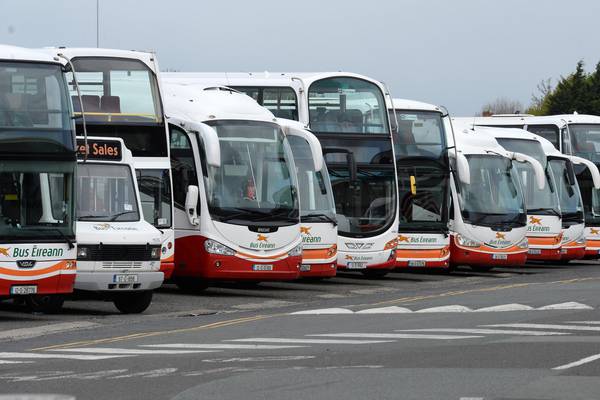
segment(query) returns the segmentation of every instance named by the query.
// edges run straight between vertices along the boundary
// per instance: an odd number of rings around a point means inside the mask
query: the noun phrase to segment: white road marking
[[[302,348],[307,346],[287,345],[271,345],[249,344],[211,344],[179,343],[173,344],[164,344],[146,345],[142,345],[141,347],[164,348],[178,348],[201,349],[212,349],[225,350],[229,349],[250,350],[268,350],[279,349]]]
[[[147,378],[152,378],[163,377],[169,375],[178,371],[178,368],[164,368],[162,369],[157,369],[148,371],[138,372],[133,373],[129,374],[114,376],[107,378],[110,379],[118,379],[138,377]]]
[[[350,344],[354,345],[361,344],[365,344],[388,343],[394,341],[374,340],[345,340],[323,339],[307,339],[285,338],[246,338],[242,339],[238,339],[228,340],[226,341],[243,342],[255,342],[278,343],[288,343],[311,344]]]
[[[597,360],[600,359],[600,354],[595,354],[597,355],[590,356],[571,363],[552,368],[554,370],[563,370],[568,369],[592,362]]]
[[[571,325],[542,324],[522,323],[516,323],[512,324],[504,324],[482,325],[488,327],[501,327],[514,328],[537,329],[567,330],[584,331],[600,331],[600,326],[590,327],[591,326]]]
[[[0,360],[0,365],[5,364],[17,364],[28,363],[32,363],[32,361],[22,361],[4,360]]]
[[[84,373],[67,373],[63,375],[56,375],[44,377],[37,377],[33,380],[37,382],[38,381],[65,379],[91,380],[96,380],[98,379],[110,377],[110,376],[128,371],[127,369],[119,369],[115,370],[107,370],[94,372]]]
[[[132,355],[171,355],[188,354],[212,352],[216,352],[220,350],[163,350],[137,349],[115,348],[108,348],[99,347],[95,348],[77,348],[59,349],[49,350],[52,351],[58,351],[80,353],[105,354]]]
[[[9,352],[0,352],[0,359],[6,358],[11,359],[60,359],[83,360],[101,360],[114,358],[127,357],[126,355],[88,355],[66,354],[33,353],[29,353]]]
[[[407,313],[411,313],[413,312],[409,309],[404,307],[392,306],[388,306],[390,307],[385,307],[366,309],[355,312],[358,314],[384,314]]]
[[[101,326],[101,324],[84,321],[76,321],[74,322],[66,322],[33,327],[0,331],[0,340],[8,340],[27,339],[51,334],[66,331],[70,331],[80,329],[86,329]]]
[[[541,307],[540,307],[536,310],[591,310],[594,308],[588,305],[576,302],[566,302],[564,303],[554,304]]]
[[[592,325],[600,325],[600,321],[567,321],[567,323],[581,324]]]
[[[478,312],[497,312],[518,311],[527,311],[535,309],[531,306],[515,303],[500,305],[482,308],[473,311]]]
[[[449,305],[445,306],[433,307],[414,311],[417,313],[427,313],[448,312],[452,313],[457,312],[472,312],[473,310],[465,306],[459,305]]]
[[[306,335],[313,337],[317,336],[320,337],[350,337],[361,338],[384,339],[418,339],[441,340],[466,339],[482,337],[480,336],[470,336],[448,335],[415,334],[382,333],[338,333],[334,334],[320,334]]]
[[[443,328],[441,329],[418,329],[400,330],[396,330],[396,332],[441,332],[456,333],[479,334],[491,334],[512,335],[535,336],[565,335],[570,335],[570,333],[560,332],[537,331],[515,330],[493,329],[465,329]]]
[[[253,357],[243,357],[223,359],[206,359],[201,361],[206,362],[227,363],[230,362],[257,362],[280,361],[291,361],[298,360],[313,359],[317,356],[310,356],[275,356]]]
[[[294,312],[290,314],[292,315],[318,315],[341,314],[353,314],[353,311],[348,309],[342,308],[326,308],[328,309],[323,309],[309,310]]]

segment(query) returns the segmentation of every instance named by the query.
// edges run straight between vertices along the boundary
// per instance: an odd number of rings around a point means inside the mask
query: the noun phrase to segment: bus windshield
[[[71,112],[66,91],[64,77],[59,64],[53,64],[0,61],[0,153],[42,153],[70,151],[74,150],[74,134],[72,122],[70,116]]]
[[[570,165],[565,159],[557,158],[550,158],[549,165],[552,172],[553,178],[556,184],[560,208],[562,215],[563,222],[583,222],[583,214],[582,201],[578,185],[576,180],[571,180],[568,176],[574,177],[573,170],[570,171]]]
[[[275,124],[255,121],[221,120],[208,123],[216,130],[220,143],[221,163],[219,167],[207,166],[208,173],[205,177],[206,194],[211,215],[213,219],[224,222],[245,224],[249,221],[269,225],[277,224],[279,226],[299,224],[299,207],[296,191],[296,176],[292,173],[294,164],[291,151],[279,126]]]
[[[131,170],[128,165],[118,165],[87,163],[78,163],[77,172],[77,221],[110,222],[126,222],[139,221],[140,217],[135,194],[135,188]]]
[[[589,169],[582,165],[574,165],[574,167],[583,202],[584,213],[585,217],[585,224],[589,226],[596,226],[600,225],[600,190],[594,188],[592,177]]]
[[[156,76],[142,61],[130,59],[101,57],[75,57],[72,61],[75,69],[82,94],[83,107],[88,122],[94,122],[119,124],[128,123],[162,123],[162,112]],[[80,106],[71,72],[68,78],[73,107],[76,113],[81,113]]]
[[[600,163],[600,124],[569,124],[569,135],[571,143],[572,154],[587,159],[596,163]]]
[[[73,179],[75,172],[75,162],[11,161],[2,160],[0,164],[0,237],[3,242],[23,240],[43,239],[63,241],[65,237],[74,238],[73,221]]]
[[[424,157],[432,159],[439,159],[445,152],[446,145],[445,134],[441,113],[433,111],[396,110],[396,116],[398,123],[398,134],[394,137],[394,142],[397,158],[408,157]]]
[[[398,167],[398,179],[400,210],[400,229],[406,232],[417,230],[447,230],[447,214],[448,173],[437,168],[429,167]],[[414,193],[410,188],[414,181]]]
[[[298,185],[301,189],[299,194],[300,198],[300,208],[302,221],[311,222],[326,222],[335,220],[335,209],[329,176],[325,167],[319,171],[315,171],[314,166],[314,162],[309,143],[303,138],[296,136],[286,136],[292,150],[298,179]]]
[[[517,227],[526,225],[526,219],[524,201],[516,171],[509,159],[493,155],[467,155],[470,171],[470,184],[461,183],[461,188],[458,194],[462,218],[468,223],[481,226],[504,226]]]
[[[309,87],[308,98],[310,129],[317,133],[390,134],[387,113],[382,90],[375,84],[365,80],[351,77],[332,77],[316,81]]]

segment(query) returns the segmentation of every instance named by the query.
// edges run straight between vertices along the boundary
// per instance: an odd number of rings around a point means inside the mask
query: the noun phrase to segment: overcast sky
[[[498,97],[517,99],[527,106],[539,80],[571,73],[578,59],[583,59],[590,70],[600,59],[600,0],[346,0],[200,0],[100,0],[100,47],[157,51],[161,67],[185,71],[308,71],[345,70],[365,74],[386,82],[394,96],[446,105],[454,116],[472,115],[480,111],[482,105]],[[0,43],[34,47],[55,45],[96,47],[96,0],[0,0]]]

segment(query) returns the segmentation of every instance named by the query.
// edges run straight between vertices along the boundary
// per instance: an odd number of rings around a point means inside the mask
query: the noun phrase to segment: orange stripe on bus
[[[530,246],[533,245],[551,245],[549,246],[560,244],[560,237],[558,236],[554,236],[550,237],[528,237],[528,241]]]
[[[396,249],[396,257],[399,258],[441,258],[445,257],[449,255],[449,249],[450,248],[446,247],[441,249],[425,249],[421,250],[417,249]]]
[[[32,276],[41,275],[60,270],[66,269],[70,269],[72,268],[67,266],[67,261],[63,260],[58,263],[51,266],[47,268],[42,269],[22,270],[9,269],[0,267],[0,274],[10,275],[17,276]]]
[[[332,251],[333,247],[329,247],[331,248],[319,249],[303,249],[302,256],[303,259],[328,259],[335,256],[338,252],[334,250]]]

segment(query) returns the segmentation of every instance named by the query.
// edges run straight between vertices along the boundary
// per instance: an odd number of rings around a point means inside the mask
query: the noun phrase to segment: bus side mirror
[[[205,150],[206,161],[209,166],[217,167],[221,167],[221,159],[220,144],[218,134],[214,128],[204,123],[199,124],[199,131],[204,144]]]
[[[589,170],[592,177],[593,183],[595,189],[600,189],[600,172],[597,166],[593,162],[581,157],[573,156],[569,156],[570,160],[575,164],[582,164],[586,166]]]
[[[511,158],[518,162],[527,162],[531,164],[534,170],[536,183],[539,190],[543,190],[545,186],[546,180],[546,176],[545,171],[541,163],[534,158],[521,153],[513,152]]]
[[[456,159],[458,176],[460,181],[465,184],[470,184],[470,169],[468,161],[464,154],[459,152]]]
[[[191,225],[197,226],[199,223],[197,212],[197,208],[199,195],[199,190],[198,186],[194,185],[189,185],[187,189],[186,197],[185,202],[185,208],[187,216]]]
[[[306,130],[297,128],[293,126],[287,125],[282,119],[278,119],[278,121],[281,125],[285,133],[289,135],[301,137],[307,141],[310,147],[312,157],[315,171],[320,171],[323,169],[324,163],[323,151],[320,143],[316,136],[310,132]]]

